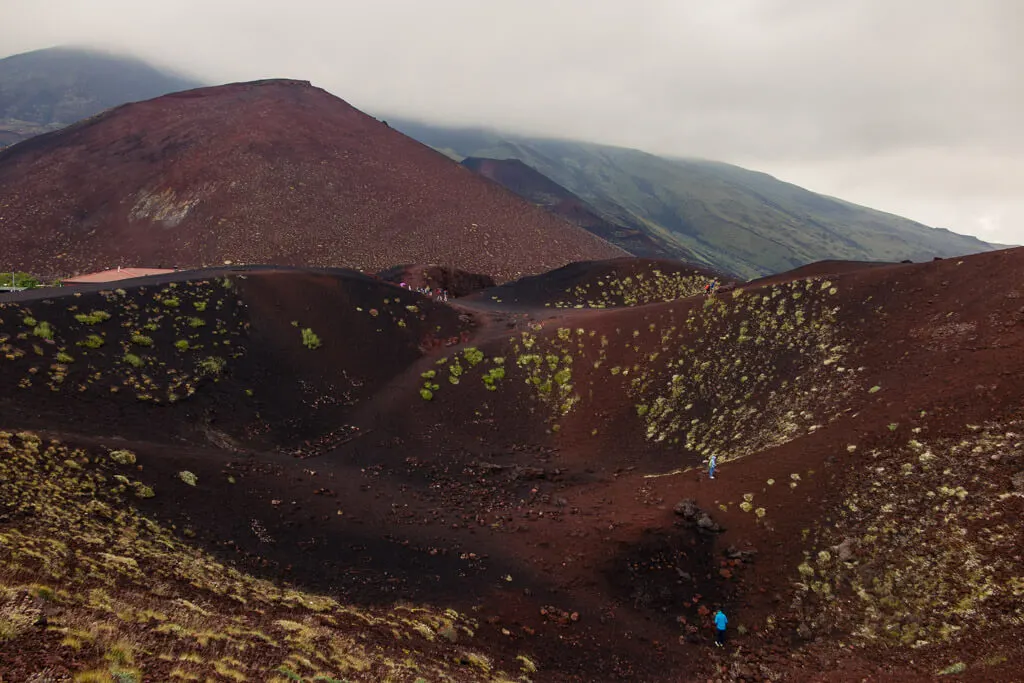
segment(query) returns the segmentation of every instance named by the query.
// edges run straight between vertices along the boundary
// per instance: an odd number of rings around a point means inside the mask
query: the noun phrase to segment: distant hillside
[[[137,59],[85,49],[58,47],[15,55],[0,60],[0,148],[40,133],[51,131],[123,103],[148,99],[172,92],[200,87],[201,83],[163,71]]]
[[[894,261],[909,259],[916,261],[992,250],[993,246],[972,237],[964,236],[818,194],[760,173],[718,162],[664,158],[635,150],[586,143],[511,135],[484,130],[448,128],[389,118],[391,125],[457,159],[473,157],[520,160],[584,200],[613,224],[642,226],[653,239],[693,253],[694,260],[726,269],[745,277],[756,277],[827,259]]]
[[[593,233],[632,254],[641,256],[691,259],[692,255],[674,244],[655,239],[638,225],[628,226],[612,223],[581,199],[572,193],[518,159],[489,159],[469,157],[462,161],[463,165],[496,182],[533,203],[540,206]]]
[[[0,151],[0,219],[4,228],[5,267],[50,277],[122,265],[157,265],[199,266],[232,262],[354,267],[376,271],[400,263],[440,264],[503,279],[540,272],[572,261],[618,257],[625,252],[533,205],[304,81],[271,80],[187,91],[116,108],[101,115]]]

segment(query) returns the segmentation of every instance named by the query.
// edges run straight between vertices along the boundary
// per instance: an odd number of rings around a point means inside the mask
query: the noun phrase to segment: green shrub
[[[202,318],[196,317],[191,317],[188,321],[188,325],[193,328],[197,328],[205,326],[206,322]]]
[[[309,328],[303,328],[301,331],[303,344],[311,350],[319,348],[321,345],[321,339]]]
[[[193,306],[197,312],[204,312],[207,307],[207,301],[194,301]]]
[[[45,339],[52,340],[53,336],[53,330],[49,323],[44,321],[37,324],[33,330],[33,334],[38,337]]]
[[[149,347],[153,345],[153,341],[151,337],[145,335],[139,334],[133,334],[130,339],[132,343],[136,344],[136,345]]]
[[[96,334],[92,334],[87,336],[85,340],[77,342],[78,345],[94,349],[99,348],[105,344],[104,338]]]
[[[204,359],[199,363],[199,368],[203,374],[212,375],[220,375],[226,364],[226,362],[223,358],[212,356]]]
[[[181,481],[190,486],[196,486],[198,482],[198,478],[193,472],[187,471],[181,471],[178,473],[178,477]]]
[[[433,393],[430,389],[426,388],[420,388],[420,394],[423,399],[428,401],[433,399]]]
[[[28,327],[34,327],[38,324],[35,318],[31,316],[25,316],[23,319],[23,324]]]
[[[134,482],[132,486],[135,494],[138,498],[146,499],[155,497],[155,493],[152,488],[140,482]]]
[[[186,340],[177,340],[174,345],[176,349],[182,352],[187,351],[190,347],[190,343]]]
[[[470,366],[474,366],[481,362],[484,358],[483,352],[474,347],[469,347],[464,350],[463,355]]]
[[[537,673],[537,667],[535,663],[529,658],[524,655],[518,655],[516,658],[521,664],[522,671],[527,674]]]
[[[123,357],[124,362],[136,368],[140,368],[144,366],[144,362],[142,358],[137,355],[129,353],[125,353]]]
[[[132,451],[124,449],[109,451],[109,456],[115,463],[123,465],[134,465],[137,461],[137,457]]]
[[[56,354],[56,360],[60,363],[68,364],[73,362],[74,358],[65,352],[61,351]]]
[[[496,382],[505,378],[505,371],[503,367],[495,367],[484,374],[482,378],[485,385],[489,390],[496,390]]]
[[[99,310],[95,310],[87,314],[78,314],[74,316],[78,322],[89,325],[95,325],[110,319],[111,315],[105,311]]]
[[[163,299],[161,303],[165,306],[171,308],[176,308],[180,306],[180,301],[175,297],[170,297]]]
[[[293,671],[285,665],[281,665],[276,671],[287,679],[293,681],[299,682],[299,683],[303,680],[301,676]]]
[[[8,272],[0,274],[0,286],[11,287],[35,288],[41,286],[41,281],[28,273],[22,272],[10,273]]]

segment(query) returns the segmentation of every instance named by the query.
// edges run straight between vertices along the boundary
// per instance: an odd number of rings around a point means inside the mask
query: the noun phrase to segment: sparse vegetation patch
[[[107,312],[102,310],[95,310],[87,314],[78,314],[74,316],[77,321],[83,324],[90,325],[95,325],[110,319],[111,315]]]
[[[806,621],[815,628],[840,628],[852,634],[860,644],[884,643],[920,648],[951,643],[992,629],[1017,628],[1024,622],[1024,562],[1019,554],[1018,514],[1009,515],[1007,505],[1022,495],[1013,480],[1014,468],[1001,456],[1024,449],[1024,421],[1004,424],[991,424],[961,440],[914,441],[906,446],[873,450],[864,454],[868,467],[862,477],[851,478],[831,524],[820,525],[800,571]]]
[[[42,440],[32,433],[0,432],[0,496],[5,514],[19,515],[17,525],[0,522],[0,648],[2,652],[32,651],[42,638],[70,667],[76,681],[213,680],[273,680],[287,670],[303,681],[458,680],[456,672],[472,666],[476,681],[510,681],[489,659],[427,635],[450,629],[466,640],[478,624],[455,611],[401,604],[366,610],[339,603],[331,597],[300,591],[286,584],[259,579],[226,566],[188,544],[165,527],[139,513],[131,501],[152,497],[153,488],[112,472],[138,459],[124,450],[100,455]],[[28,657],[19,662],[29,681],[46,675],[47,659]],[[42,623],[44,603],[59,605]],[[12,599],[22,595],[38,597],[34,600]],[[373,646],[362,639],[371,634]]]
[[[565,293],[565,297],[549,304],[555,308],[608,308],[620,306],[640,306],[648,304],[666,302],[700,294],[709,277],[696,272],[687,273],[679,272],[666,273],[658,268],[651,271],[623,275],[613,272],[598,280],[574,286]]]

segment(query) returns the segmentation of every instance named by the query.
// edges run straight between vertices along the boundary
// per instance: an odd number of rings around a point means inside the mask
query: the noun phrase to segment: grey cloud
[[[740,163],[827,193],[996,241],[1024,243],[1024,90],[1019,75],[1024,69],[1024,3],[1013,0],[726,0],[698,3],[679,0],[437,0],[249,1],[5,0],[0,46],[10,53],[61,43],[89,43],[132,52],[217,82],[279,76],[308,79],[365,110],[458,124],[480,124],[637,147],[656,153],[712,158]]]

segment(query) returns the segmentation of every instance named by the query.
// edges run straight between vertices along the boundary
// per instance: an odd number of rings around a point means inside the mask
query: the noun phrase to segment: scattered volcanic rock
[[[700,531],[711,533],[717,533],[723,531],[723,528],[717,523],[712,520],[709,514],[698,507],[696,501],[692,499],[685,499],[675,506],[674,511],[681,519],[682,525],[691,527],[695,526]]]
[[[619,257],[623,251],[525,201],[309,83],[291,80],[270,80],[186,91],[120,107],[56,132],[33,138],[0,152],[0,220],[11,267],[43,275],[64,275],[122,265],[193,267],[231,262],[318,266],[345,266],[377,271],[397,263],[441,263],[504,280],[585,259]]]

